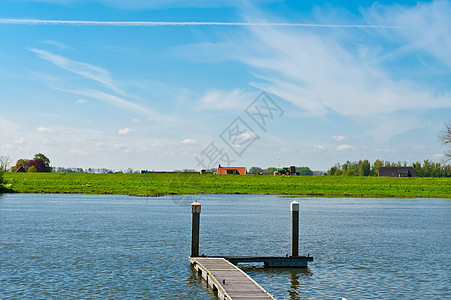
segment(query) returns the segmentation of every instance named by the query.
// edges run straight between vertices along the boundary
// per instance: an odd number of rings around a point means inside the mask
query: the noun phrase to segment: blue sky
[[[414,1],[302,1],[262,0],[258,1],[110,0],[0,0],[0,155],[8,155],[15,161],[42,152],[50,158],[53,166],[92,168],[169,170],[186,168],[215,167],[217,163],[245,166],[308,166],[315,170],[326,170],[336,163],[364,159],[414,162],[427,159],[439,162],[443,151],[438,136],[451,116],[451,1],[418,2]],[[267,95],[257,99],[263,90]],[[259,106],[261,115],[254,114]]]

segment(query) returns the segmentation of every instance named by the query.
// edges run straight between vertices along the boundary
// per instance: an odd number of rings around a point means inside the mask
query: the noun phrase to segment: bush
[[[343,171],[339,169],[335,171],[334,176],[341,176],[343,173]]]
[[[38,168],[37,170],[36,166],[32,165],[32,166],[28,168],[27,172],[38,172]]]

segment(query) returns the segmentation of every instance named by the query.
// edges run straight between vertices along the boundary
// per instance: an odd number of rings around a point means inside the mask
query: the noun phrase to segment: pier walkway
[[[190,257],[190,262],[197,271],[218,294],[219,299],[231,299],[235,300],[248,299],[275,299],[256,282],[242,270],[227,260],[223,258],[197,257]]]

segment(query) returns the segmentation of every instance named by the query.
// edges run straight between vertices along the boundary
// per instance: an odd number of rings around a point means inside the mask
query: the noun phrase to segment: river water
[[[0,299],[128,299],[133,298],[156,299],[216,299],[203,280],[195,275],[189,263],[191,215],[189,205],[195,199],[202,203],[200,242],[200,253],[207,255],[265,255],[284,256],[290,252],[290,202],[295,199],[264,195],[213,195],[147,198],[95,195],[42,195],[17,194],[0,196]],[[343,198],[296,198],[300,203],[300,255],[310,254],[315,259],[307,269],[268,269],[246,266],[245,271],[278,299],[397,299],[451,299],[451,199],[365,199]]]

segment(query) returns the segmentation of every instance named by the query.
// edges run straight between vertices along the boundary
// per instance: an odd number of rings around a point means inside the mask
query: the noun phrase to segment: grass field
[[[401,178],[379,177],[346,177],[324,176],[286,176],[226,175],[174,174],[147,174],[148,187],[146,192],[146,174],[98,174],[76,173],[4,173],[5,185],[11,192],[26,193],[68,193],[91,194],[158,195],[199,194],[263,194],[296,195],[338,196],[361,197],[420,197],[451,198],[451,178]]]

